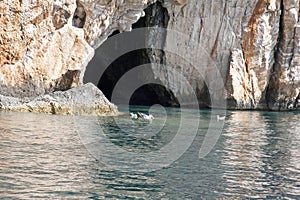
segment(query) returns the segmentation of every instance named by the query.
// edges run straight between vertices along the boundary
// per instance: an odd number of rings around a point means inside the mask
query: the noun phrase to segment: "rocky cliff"
[[[231,1],[217,0],[213,1],[207,0],[191,0],[182,6],[175,6],[171,4],[165,4],[169,18],[165,26],[169,29],[180,31],[189,36],[190,40],[182,46],[182,41],[167,40],[171,36],[166,35],[166,41],[172,41],[172,44],[165,43],[182,49],[186,49],[185,55],[192,54],[197,51],[198,46],[193,43],[199,43],[205,53],[200,58],[201,68],[211,68],[214,64],[219,69],[224,80],[226,91],[227,107],[235,109],[264,109],[281,110],[292,109],[300,106],[300,95],[299,36],[299,1],[277,0],[235,0]],[[198,68],[204,78],[199,78],[199,73],[195,73],[194,66],[186,66],[185,61],[171,54],[166,53],[161,56],[148,56],[156,60],[162,60],[169,66],[175,66],[190,79],[195,91],[199,91],[198,97],[205,101],[207,95],[204,86],[210,84],[205,78],[209,70],[201,72]],[[170,73],[166,67],[165,69],[153,72],[166,84],[172,83],[176,77],[166,75]],[[172,91],[182,91],[182,85],[177,84]],[[186,44],[190,48],[183,48]],[[149,53],[155,55],[154,51]],[[210,102],[206,100],[207,105]]]
[[[163,63],[167,66],[172,66],[188,79],[194,91],[196,91],[199,103],[210,105],[210,97],[216,95],[208,93],[207,89],[213,80],[211,71],[212,65],[216,66],[222,77],[226,91],[217,97],[226,100],[228,108],[239,109],[266,109],[279,110],[294,109],[300,106],[299,23],[299,1],[293,0],[234,0],[230,1],[222,0],[166,0],[155,3],[142,19],[145,26],[159,26],[178,31],[188,36],[189,40],[185,41],[170,39],[173,35],[164,34],[165,46],[171,46],[180,49],[191,57],[197,57],[201,62],[201,66],[192,66],[184,60],[171,53],[154,50],[147,50],[148,59],[154,63]],[[49,0],[25,0],[21,1],[13,0],[2,0],[0,4],[0,93],[7,96],[32,98],[47,93],[67,90],[81,85],[86,67],[94,55],[94,51],[116,30],[122,31],[131,31],[132,25],[145,15],[144,9],[156,0],[147,1],[121,0],[63,0],[59,1]],[[151,75],[160,81],[164,85],[169,85],[175,95],[187,91],[180,83],[174,84],[179,77],[172,75],[170,68],[158,68],[152,67]],[[151,43],[156,37],[152,35],[147,35],[147,41]],[[203,53],[199,54],[199,46],[204,49]]]
[[[30,96],[42,94],[46,92],[57,90],[65,90],[77,86],[81,84],[85,69],[88,63],[94,54],[94,48],[96,48],[116,29],[123,31],[130,31],[131,24],[137,21],[143,14],[143,9],[147,5],[147,1],[109,1],[101,0],[97,1],[83,0],[78,1],[74,0],[63,0],[59,1],[51,0],[26,0],[22,1],[14,0],[4,0],[0,2],[0,21],[1,25],[0,30],[0,74],[1,94],[16,96]]]
[[[63,0],[59,1],[53,0],[2,0],[0,6],[0,94],[17,98],[25,98],[33,99],[39,96],[57,91],[64,91],[82,85],[82,79],[87,65],[94,55],[94,48],[97,48],[113,31],[117,29],[121,31],[130,31],[131,25],[139,19],[143,14],[143,10],[148,2],[147,0],[139,1],[110,1],[100,0],[96,1],[84,0]],[[4,103],[8,99],[2,97],[0,107],[12,110],[21,110],[10,106],[12,102]],[[51,105],[46,103],[47,109],[51,109]],[[26,105],[22,110],[28,110]],[[18,103],[23,101],[16,100]],[[111,111],[115,112],[115,108]]]

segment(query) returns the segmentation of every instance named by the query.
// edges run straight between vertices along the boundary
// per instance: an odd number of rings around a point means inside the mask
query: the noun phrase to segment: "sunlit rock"
[[[32,99],[28,98],[23,98],[9,97],[0,95],[0,109],[5,110],[14,111],[29,112],[40,113],[70,115],[88,115],[101,116],[118,115],[119,113],[116,106],[108,101],[101,91],[95,86],[89,83],[66,91],[57,91],[53,93],[46,94]]]
[[[215,74],[213,66],[217,68],[222,76],[225,89],[225,93],[217,94],[220,100],[228,101],[228,107],[235,109],[260,109],[287,110],[299,108],[300,83],[299,16],[299,4],[294,1],[264,0],[244,0],[222,1],[200,0],[167,0],[163,1],[147,0],[140,1],[130,0],[123,1],[115,0],[61,0],[31,1],[1,0],[0,8],[0,94],[13,97],[32,98],[56,91],[62,91],[81,86],[86,67],[94,55],[94,51],[115,31],[132,31],[132,25],[145,15],[144,8],[155,2],[159,2],[145,18],[145,25],[154,25],[180,32],[188,37],[188,41],[172,40],[172,35],[165,34],[164,39],[166,47],[171,46],[175,49],[181,49],[188,58],[197,58],[199,62],[198,66],[193,66],[179,56],[173,54],[151,50],[147,52],[150,61],[172,66],[189,81],[198,98],[200,104],[210,105],[210,98],[217,95],[207,91],[213,83]],[[152,75],[170,88],[176,94],[187,94],[187,89],[168,68],[162,68],[158,70],[153,68]],[[148,42],[153,42],[158,38],[154,35],[148,35]]]

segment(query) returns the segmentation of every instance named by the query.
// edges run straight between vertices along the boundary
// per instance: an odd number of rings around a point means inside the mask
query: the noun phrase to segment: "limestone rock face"
[[[262,109],[285,110],[300,107],[300,96],[299,1],[293,0],[189,0],[73,0],[33,0],[29,1],[1,0],[0,8],[0,94],[15,97],[34,97],[57,91],[62,91],[82,85],[82,81],[86,66],[94,55],[94,50],[102,44],[115,30],[124,31],[131,31],[131,25],[139,20],[145,14],[143,10],[152,3],[159,2],[165,9],[157,9],[155,5],[148,16],[144,17],[145,25],[158,25],[184,34],[189,40],[172,39],[172,34],[164,35],[165,46],[180,50],[182,55],[187,55],[187,59],[183,59],[179,56],[171,53],[154,50],[147,51],[150,62],[163,63],[167,66],[171,66],[187,79],[197,95],[200,104],[211,105],[210,98],[226,100],[228,108],[239,109]],[[179,81],[180,77],[176,75],[167,67],[158,69],[153,67],[151,75],[169,87],[175,93],[189,95],[186,86]],[[214,84],[217,69],[223,80],[225,93],[213,92],[208,95],[208,89]],[[157,39],[155,35],[148,35],[148,42],[153,42]],[[188,62],[197,57],[199,64],[195,66]]]
[[[83,27],[85,34],[85,38],[88,43],[95,48],[99,47],[107,38],[111,34],[116,30],[119,30],[120,32],[132,30],[132,24],[138,21],[140,17],[144,17],[144,8],[156,0],[93,0],[78,0],[77,3],[79,9],[76,10],[75,15],[82,16],[80,21],[85,23]],[[76,23],[76,20],[73,21]]]
[[[278,43],[278,47],[275,52],[276,60],[272,73],[268,90],[268,99],[270,108],[274,110],[283,110],[287,108],[290,109],[300,107],[300,21],[299,17],[300,11],[299,12],[300,6],[299,1],[292,1],[284,0],[281,5],[282,9],[282,15],[280,19],[280,23],[281,27],[279,34],[280,39]]]
[[[76,4],[75,0],[52,1],[38,1],[40,0],[28,1],[5,0],[0,2],[0,21],[1,25],[0,32],[0,84],[1,86],[0,93],[4,95],[15,96],[35,96],[49,91],[60,90],[59,82],[64,74],[74,71],[84,72],[86,66],[94,54],[94,50],[84,39],[84,30],[72,26],[72,17],[76,8]],[[81,84],[80,79],[81,73],[77,73],[71,80],[70,87],[74,87]]]
[[[261,109],[284,110],[299,107],[300,90],[299,43],[299,1],[279,0],[236,0],[230,1],[190,0],[181,6],[177,6],[165,0],[165,5],[169,19],[165,27],[169,29],[178,31],[188,36],[188,40],[183,41],[171,39],[171,34],[165,36],[165,46],[171,46],[176,49],[184,49],[187,60],[194,57],[200,58],[197,66],[188,65],[185,60],[176,55],[167,53],[157,55],[154,50],[148,54],[154,63],[163,61],[167,66],[173,66],[189,79],[194,91],[198,92],[199,101],[205,101],[206,89],[214,80],[212,71],[217,67],[224,81],[225,92],[221,98],[227,101],[227,108],[238,109]],[[163,81],[164,85],[176,82],[178,77],[171,76],[172,72],[167,67],[159,71],[153,68],[153,73]],[[172,86],[172,90],[179,93],[186,90],[180,83]],[[215,96],[211,92],[210,97]],[[199,55],[199,46],[201,50]]]
[[[0,94],[3,95],[1,99],[2,103],[2,109],[11,109],[5,105],[5,99],[9,105],[12,100],[18,102],[19,107],[15,106],[12,110],[53,113],[70,113],[70,103],[63,98],[58,98],[61,102],[58,101],[59,108],[54,102],[51,108],[48,100],[44,98],[44,94],[53,95],[57,97],[56,91],[64,91],[76,87],[81,86],[86,66],[94,55],[94,48],[98,47],[114,30],[125,31],[131,31],[131,24],[133,24],[144,14],[143,9],[151,2],[146,0],[140,1],[85,0],[33,0],[29,1],[3,0],[0,5]],[[92,105],[85,104],[79,113],[92,114],[96,113],[101,116],[101,111],[114,113],[115,109],[107,110],[94,111],[94,102],[90,102]],[[22,104],[23,100],[27,98],[31,99],[29,104]],[[104,107],[108,103],[104,101]],[[89,102],[88,97],[85,101]]]
[[[4,95],[20,97],[31,97],[58,90],[66,90],[81,85],[86,66],[94,55],[94,47],[98,46],[115,30],[126,31],[130,30],[132,24],[138,20],[143,14],[143,10],[148,2],[147,0],[139,1],[82,0],[63,0],[59,1],[51,0],[33,0],[29,1],[3,0],[0,5],[0,93]]]

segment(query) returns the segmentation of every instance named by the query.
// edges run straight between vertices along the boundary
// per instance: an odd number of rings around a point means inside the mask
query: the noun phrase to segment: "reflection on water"
[[[242,192],[252,198],[272,198],[279,197],[299,198],[300,192],[300,170],[299,166],[300,158],[299,146],[300,142],[299,131],[299,114],[285,113],[269,113],[247,112],[237,112],[232,114],[226,128],[224,136],[225,141],[223,149],[224,155],[222,159],[222,166],[226,169],[223,176],[227,183],[226,194],[239,196]]]
[[[0,191],[1,197],[24,198],[49,198],[62,197],[70,195],[75,195],[79,197],[86,196],[79,192],[92,186],[90,172],[86,170],[86,166],[96,167],[93,160],[89,158],[79,142],[78,137],[73,128],[72,118],[59,116],[42,115],[15,113],[4,113],[0,114],[0,130],[7,130],[0,133]]]
[[[114,144],[133,152],[142,151],[151,151],[161,147],[171,141],[174,136],[174,128],[178,127],[178,110],[174,109],[167,113],[169,122],[165,122],[168,126],[163,130],[163,123],[154,124],[149,130],[142,124],[129,125],[126,117],[122,116],[118,119],[128,132],[120,130],[111,118],[82,118],[82,124],[70,116],[57,116],[25,113],[0,112],[0,198],[24,199],[28,198],[55,199],[104,199],[136,199],[202,199],[228,198],[237,199],[244,198],[253,199],[257,198],[272,199],[276,198],[295,199],[300,199],[300,129],[299,125],[300,113],[252,112],[228,112],[222,136],[211,153],[203,159],[198,159],[198,153],[207,129],[210,118],[210,111],[201,111],[200,116],[195,115],[191,109],[190,121],[200,120],[198,133],[188,151],[181,157],[169,166],[157,171],[147,173],[135,172],[122,172],[101,163],[91,155],[81,142],[78,132],[78,128],[88,129],[96,135],[99,128],[104,128],[107,136]]]

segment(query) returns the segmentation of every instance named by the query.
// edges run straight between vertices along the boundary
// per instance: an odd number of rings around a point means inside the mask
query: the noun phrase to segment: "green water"
[[[244,199],[300,199],[300,112],[240,112],[228,111],[224,122],[216,120],[215,113],[208,110],[166,109],[162,113],[161,109],[153,108],[149,110],[155,117],[152,123],[130,120],[127,115],[114,118],[82,117],[60,116],[26,113],[0,112],[0,199],[163,199],[215,199],[219,198]],[[222,124],[222,133],[207,156],[199,159],[199,151],[207,135],[209,129],[219,130],[217,126],[211,126],[209,124]],[[148,111],[147,107],[133,107],[131,111]],[[159,151],[171,145],[170,151]],[[178,134],[181,126],[182,133]],[[184,140],[184,133],[188,134]],[[193,134],[196,126],[197,132]],[[163,152],[156,154],[152,152]]]

